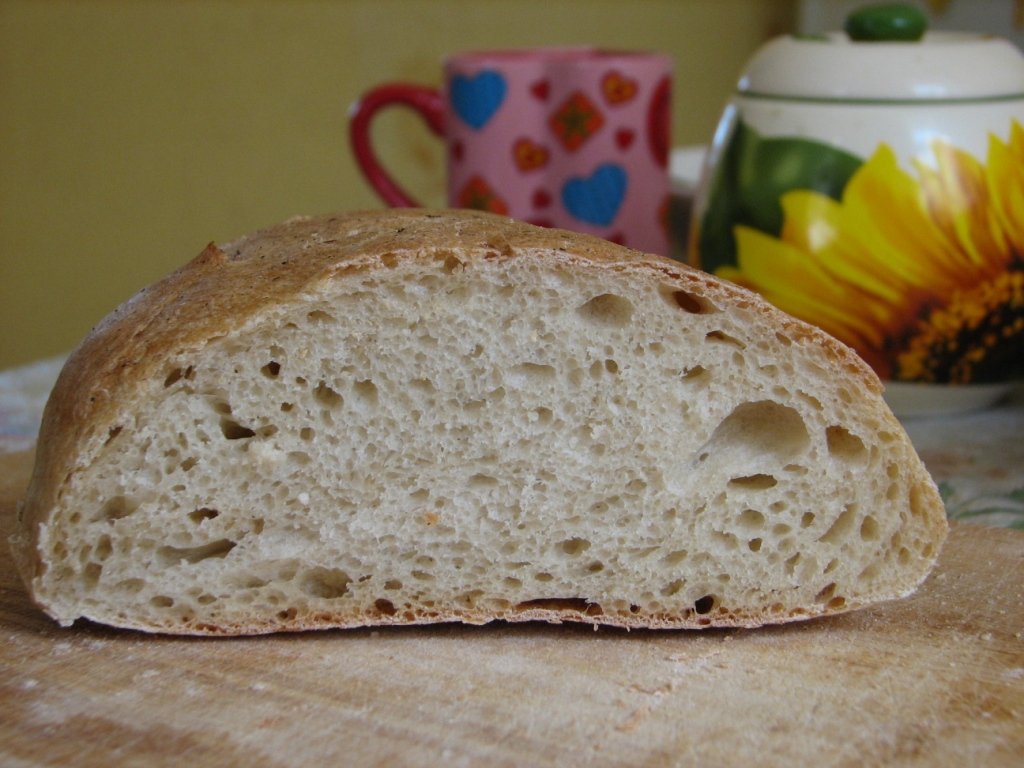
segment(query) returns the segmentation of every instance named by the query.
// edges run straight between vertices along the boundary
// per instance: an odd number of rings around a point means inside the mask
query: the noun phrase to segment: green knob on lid
[[[895,41],[916,41],[921,39],[927,27],[927,18],[924,12],[915,6],[903,3],[888,3],[864,7],[850,14],[846,20],[845,31],[852,40],[872,42]]]

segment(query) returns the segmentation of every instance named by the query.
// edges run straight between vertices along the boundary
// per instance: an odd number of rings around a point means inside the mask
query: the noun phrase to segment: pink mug
[[[448,182],[447,197],[450,207],[484,209],[545,226],[555,226],[589,233],[642,250],[668,255],[669,251],[668,223],[670,126],[671,58],[657,53],[608,51],[589,48],[557,48],[461,53],[444,61],[444,89],[397,83],[375,87],[353,106],[350,123],[351,148],[364,175],[387,205],[402,207],[419,206],[382,167],[370,142],[370,123],[380,110],[397,104],[415,110],[447,145]]]

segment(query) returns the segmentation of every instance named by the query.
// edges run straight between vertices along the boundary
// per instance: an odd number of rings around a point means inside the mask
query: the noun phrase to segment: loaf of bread
[[[81,618],[139,630],[192,634],[246,634],[383,624],[544,620],[655,628],[759,625],[839,612],[910,594],[933,567],[947,524],[938,492],[900,425],[883,402],[880,381],[854,354],[828,336],[779,312],[753,294],[677,263],[578,234],[538,228],[486,214],[448,211],[383,211],[294,220],[204,252],[189,264],[127,301],[92,331],[66,364],[44,414],[35,468],[12,547],[33,599],[63,626]]]

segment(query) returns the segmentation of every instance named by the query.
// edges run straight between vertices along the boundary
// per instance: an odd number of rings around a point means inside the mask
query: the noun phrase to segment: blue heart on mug
[[[475,130],[482,128],[496,112],[504,100],[507,89],[505,78],[498,72],[493,70],[482,70],[472,77],[459,74],[454,75],[450,84],[450,100],[455,113],[467,124]]]
[[[562,187],[561,195],[563,204],[572,216],[581,221],[591,224],[604,226],[610,224],[614,219],[624,199],[627,187],[627,174],[621,166],[614,164],[605,164],[598,167],[589,178],[571,178]]]

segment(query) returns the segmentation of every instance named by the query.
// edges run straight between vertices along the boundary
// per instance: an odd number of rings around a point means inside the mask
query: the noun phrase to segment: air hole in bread
[[[792,577],[796,571],[796,567],[803,558],[799,552],[790,556],[784,563],[784,570],[787,576]],[[793,542],[785,540],[779,544],[779,548],[781,551],[785,551],[791,548]]]
[[[689,555],[688,550],[683,549],[679,550],[675,550],[665,555],[661,560],[668,565],[674,565],[678,564],[687,558]]]
[[[379,395],[378,387],[369,379],[357,381],[353,386],[353,391],[359,402],[366,406],[376,405],[378,403]]]
[[[509,382],[519,387],[526,387],[541,381],[554,379],[556,375],[556,371],[553,366],[545,364],[529,362],[524,362],[515,366],[509,371],[507,375]]]
[[[533,419],[538,423],[545,425],[552,423],[554,416],[552,409],[545,407],[539,407],[533,410]]]
[[[220,419],[219,426],[224,437],[229,440],[244,439],[251,438],[256,434],[255,431],[238,423],[238,422],[225,416]]]
[[[745,509],[740,514],[738,518],[739,526],[743,529],[749,531],[754,531],[763,529],[765,522],[765,517],[763,513],[754,509]]]
[[[95,547],[95,557],[101,562],[106,560],[112,554],[113,550],[111,539],[109,536],[104,534],[99,538]]]
[[[703,366],[697,365],[690,368],[684,369],[681,376],[682,380],[688,383],[705,385],[710,383],[711,375],[709,371]]]
[[[862,440],[841,426],[833,425],[826,429],[827,446],[830,455],[834,458],[850,464],[863,464],[867,458],[867,450]]]
[[[819,399],[800,390],[797,394],[816,411],[824,411],[824,407]],[[791,373],[791,375],[796,375]]]
[[[322,310],[314,310],[307,313],[307,318],[311,323],[320,324],[335,323],[335,319],[332,315]]]
[[[379,613],[389,616],[394,616],[398,611],[394,604],[389,599],[380,598],[375,601],[374,606]]]
[[[705,615],[711,612],[716,607],[717,598],[713,595],[709,594],[697,599],[694,603],[694,612],[700,615]]]
[[[874,582],[879,575],[880,571],[880,563],[877,561],[871,563],[861,571],[857,578],[870,584]]]
[[[878,523],[874,516],[868,515],[862,520],[859,532],[861,539],[865,541],[875,541],[879,539],[880,533]]]
[[[733,533],[713,531],[711,537],[713,544],[725,551],[737,550],[739,543],[737,538]]]
[[[558,547],[561,551],[570,556],[577,556],[590,548],[591,544],[587,539],[575,537],[563,541],[558,544]]]
[[[85,566],[82,573],[82,577],[86,588],[91,589],[95,587],[99,582],[102,571],[102,564],[91,562]]]
[[[578,308],[579,315],[586,320],[598,325],[614,327],[624,327],[630,323],[635,309],[633,304],[626,298],[615,294],[605,293],[592,298]]]
[[[720,330],[717,330],[706,333],[705,337],[708,341],[721,343],[736,347],[741,350],[746,349],[746,344],[735,337]]]
[[[226,557],[231,550],[236,546],[236,542],[226,539],[219,539],[206,544],[194,547],[183,547],[163,546],[157,549],[156,554],[157,562],[164,567],[185,563],[190,564],[196,564],[208,559],[214,559]]]
[[[146,584],[144,580],[139,578],[128,578],[117,582],[114,586],[115,589],[130,594],[137,594],[142,591]]]
[[[528,610],[539,609],[562,612],[567,611],[576,612],[586,615],[603,615],[603,610],[599,604],[592,603],[583,598],[542,598],[519,602],[515,606],[517,610]]]
[[[194,370],[193,366],[188,366],[184,368],[178,367],[171,370],[166,376],[164,382],[164,388],[169,387],[183,379],[188,380],[192,379],[194,376]]]
[[[759,552],[762,546],[763,540],[760,538],[754,538],[747,541],[748,549],[753,552]]]
[[[836,583],[831,583],[818,592],[815,598],[816,602],[824,604],[827,609],[832,610],[837,610],[844,607],[846,603],[845,597],[835,595],[837,587]]]
[[[342,406],[344,401],[341,395],[324,381],[320,380],[313,391],[314,398],[323,405],[329,408],[338,408]]]
[[[299,581],[299,587],[306,594],[312,597],[334,600],[343,597],[349,592],[349,585],[352,580],[347,573],[339,569],[333,569],[318,567],[305,571]]]
[[[211,520],[219,516],[219,511],[208,507],[204,507],[192,511],[188,514],[188,518],[195,524],[200,524],[207,520]]]
[[[101,508],[97,520],[103,520],[112,521],[124,518],[135,512],[139,507],[139,502],[124,495],[117,495],[107,500]]]
[[[287,462],[293,466],[300,467],[308,465],[312,460],[311,456],[307,452],[301,451],[289,451],[286,455]]]
[[[682,289],[669,289],[662,293],[669,302],[686,312],[692,314],[711,314],[719,311],[718,307],[702,296],[697,295]]]
[[[445,274],[452,274],[456,271],[464,266],[463,261],[458,258],[454,253],[449,252],[445,253],[443,252],[438,254],[436,258],[443,263],[442,269]]]
[[[159,608],[169,608],[174,606],[174,600],[170,596],[158,595],[151,598],[149,602],[153,606]]]
[[[493,476],[482,473],[476,473],[470,477],[468,483],[469,487],[483,488],[488,487],[494,487],[498,485],[498,480]]]
[[[851,504],[845,506],[841,513],[833,522],[827,531],[819,537],[819,541],[835,545],[840,543],[850,535],[856,525],[857,509],[855,505]]]
[[[778,484],[778,480],[770,474],[758,473],[755,474],[737,477],[730,479],[728,484],[731,486],[741,488],[748,490],[765,490],[774,487]]]
[[[676,594],[684,588],[685,584],[685,580],[678,579],[669,583],[660,590],[660,594],[665,597],[669,597]]]
[[[280,364],[272,360],[260,368],[261,373],[268,378],[276,378],[279,376],[281,368]]]
[[[661,548],[656,544],[649,547],[632,547],[628,550],[631,560],[642,560],[652,555],[656,552],[659,552]]]
[[[728,461],[742,465],[761,464],[768,462],[781,463],[803,453],[809,445],[809,434],[803,419],[795,409],[772,401],[746,402],[736,407],[716,428],[709,441],[698,450],[698,461],[703,461],[713,455],[730,457]]]

